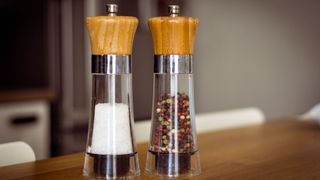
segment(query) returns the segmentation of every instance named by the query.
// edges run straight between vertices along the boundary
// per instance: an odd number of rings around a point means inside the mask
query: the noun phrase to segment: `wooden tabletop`
[[[314,122],[304,121],[304,122],[291,119],[287,119],[274,122],[270,122],[263,125],[252,126],[248,127],[201,134],[198,137],[202,168],[202,175],[191,179],[205,179],[209,180],[226,179],[320,179],[320,128]],[[0,168],[0,179],[20,178],[25,179],[55,179],[59,180],[70,179],[85,179],[82,175],[83,153],[69,155],[35,162],[4,167]],[[142,180],[149,179],[159,179],[155,177],[147,177],[143,175],[147,146],[146,144],[139,144],[138,149],[141,172],[142,175],[136,179]]]

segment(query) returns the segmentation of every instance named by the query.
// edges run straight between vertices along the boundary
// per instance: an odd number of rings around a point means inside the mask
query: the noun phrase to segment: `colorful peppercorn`
[[[188,153],[193,152],[193,137],[191,127],[191,123],[189,101],[189,96],[185,93],[182,92],[172,96],[169,94],[165,94],[159,97],[156,103],[156,107],[154,117],[157,120],[154,125],[155,128],[152,135],[151,150],[155,152],[170,153],[168,152],[177,153]]]

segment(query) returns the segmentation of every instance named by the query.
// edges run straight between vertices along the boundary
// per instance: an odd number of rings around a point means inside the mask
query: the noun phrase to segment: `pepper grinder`
[[[133,134],[133,114],[132,91],[131,59],[132,45],[138,22],[137,18],[126,16],[117,16],[117,4],[108,4],[107,9],[108,15],[104,16],[95,16],[86,18],[86,24],[89,34],[91,44],[92,58],[92,90],[91,109],[88,132],[87,143],[84,165],[83,174],[91,178],[106,179],[125,178],[138,176],[140,172],[137,154]]]
[[[196,30],[199,20],[191,17],[183,17],[179,16],[179,6],[170,4],[169,9],[170,16],[164,17],[156,17],[150,18],[148,23],[152,34],[155,55],[154,60],[153,89],[153,97],[152,124],[145,171],[147,175],[151,175],[171,177],[199,175],[201,172],[199,154],[197,146],[196,135],[193,84],[193,48]]]

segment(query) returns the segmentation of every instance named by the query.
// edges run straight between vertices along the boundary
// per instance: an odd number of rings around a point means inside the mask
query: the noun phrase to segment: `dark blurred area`
[[[2,18],[0,32],[0,52],[1,56],[0,67],[0,90],[5,90],[33,88],[41,88],[48,87],[49,83],[48,78],[48,63],[46,59],[47,49],[47,45],[46,20],[47,16],[46,11],[47,2],[42,0],[27,1],[9,0],[2,0],[0,3],[0,15]]]

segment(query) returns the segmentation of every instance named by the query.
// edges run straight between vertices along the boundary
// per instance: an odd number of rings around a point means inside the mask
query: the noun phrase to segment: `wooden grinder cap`
[[[195,35],[198,25],[199,21],[197,18],[187,17],[182,17],[178,16],[179,12],[179,6],[175,5],[170,5],[169,10],[170,16],[166,17],[156,17],[150,18],[148,22],[152,35],[155,55],[166,55],[171,54],[184,55],[193,54],[193,50]]]
[[[134,37],[138,23],[137,18],[128,16],[116,16],[117,10],[117,5],[113,4],[108,4],[107,6],[108,16],[99,16],[87,17],[86,24],[90,37],[92,54],[97,55],[109,54],[126,55],[130,55],[132,52],[132,46]]]

